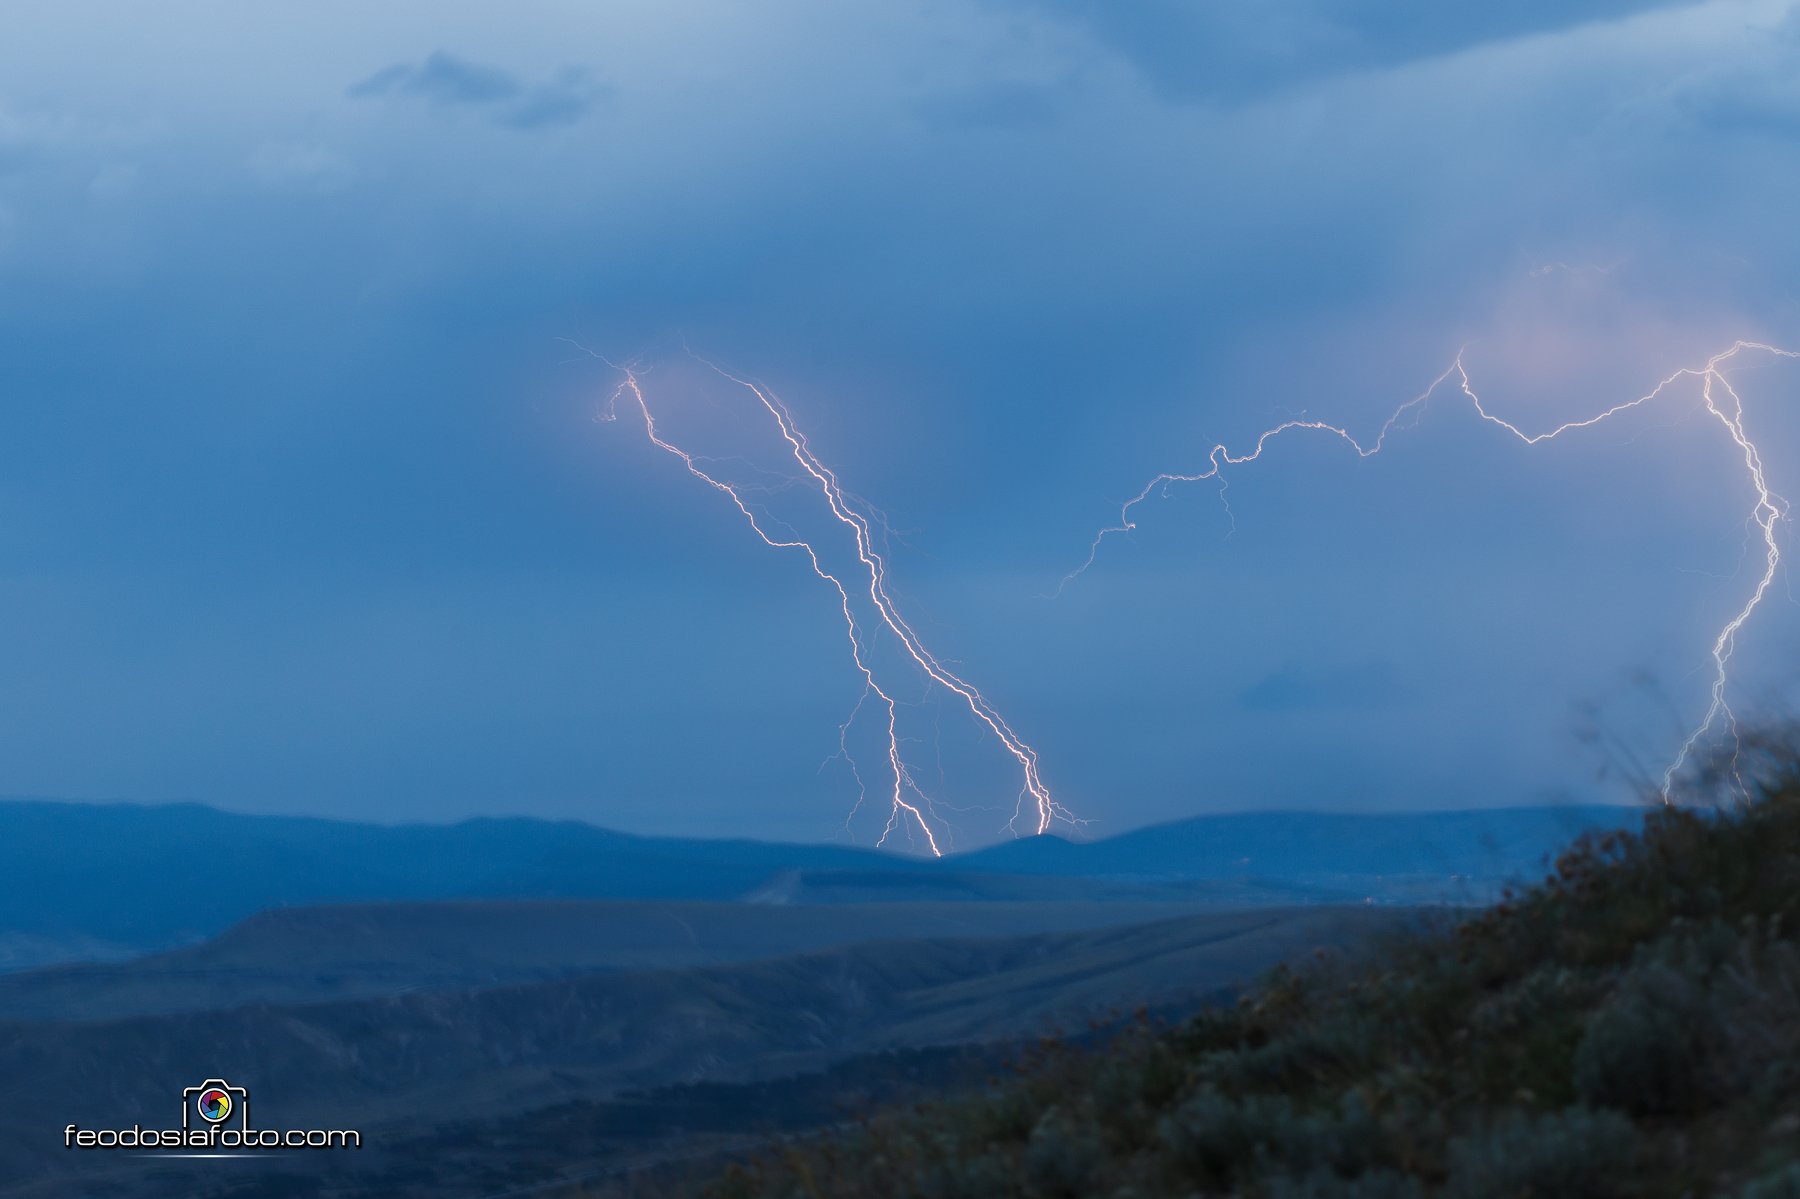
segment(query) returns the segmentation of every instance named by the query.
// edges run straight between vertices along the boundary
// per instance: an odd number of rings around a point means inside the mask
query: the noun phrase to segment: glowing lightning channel
[[[933,683],[956,695],[976,720],[988,729],[1018,765],[1022,781],[1010,827],[1015,829],[1029,802],[1036,817],[1036,833],[1046,832],[1055,820],[1082,823],[1050,793],[1040,774],[1037,751],[1023,741],[983,694],[929,651],[899,611],[889,589],[887,560],[879,549],[872,519],[847,494],[834,471],[816,456],[786,405],[766,388],[706,362],[717,374],[747,391],[773,421],[793,460],[825,501],[834,519],[851,531],[871,602],[881,624],[920,671]],[[866,654],[864,630],[855,613],[848,582],[822,562],[817,547],[796,533],[788,536],[771,533],[739,487],[705,470],[702,459],[662,437],[634,367],[615,363],[584,347],[577,347],[620,373],[622,379],[608,400],[600,419],[615,420],[618,402],[627,401],[638,409],[651,444],[677,458],[691,475],[728,498],[766,546],[802,552],[816,575],[837,591],[853,662],[865,683],[864,693],[840,730],[839,755],[847,760],[861,792],[863,778],[848,750],[848,732],[872,694],[886,714],[886,755],[892,783],[889,818],[878,844],[884,843],[902,823],[916,826],[934,855],[942,855],[932,802],[902,757],[898,702],[891,688],[884,688]]]
[[[1742,353],[1756,352],[1787,359],[1800,358],[1800,353],[1759,342],[1739,340],[1698,367],[1683,368],[1662,379],[1651,391],[1584,419],[1566,422],[1545,432],[1529,434],[1489,410],[1475,390],[1460,350],[1452,364],[1418,395],[1398,407],[1366,447],[1341,426],[1304,418],[1287,420],[1260,434],[1249,451],[1234,455],[1222,442],[1211,447],[1207,468],[1196,473],[1160,473],[1121,506],[1118,523],[1098,530],[1085,561],[1062,579],[1054,593],[1058,595],[1093,565],[1106,538],[1136,529],[1131,512],[1160,488],[1173,484],[1223,479],[1223,469],[1257,460],[1271,440],[1290,430],[1315,430],[1343,440],[1362,459],[1378,454],[1401,419],[1425,406],[1452,376],[1480,418],[1532,446],[1572,431],[1589,428],[1625,412],[1653,402],[1683,378],[1698,380],[1702,407],[1721,423],[1741,453],[1757,500],[1748,519],[1760,530],[1765,550],[1764,570],[1744,604],[1716,635],[1710,652],[1714,668],[1708,707],[1663,773],[1661,796],[1669,804],[1674,780],[1700,743],[1723,721],[1736,748],[1739,744],[1738,724],[1727,698],[1729,668],[1738,633],[1756,610],[1773,582],[1781,561],[1776,526],[1786,516],[1790,505],[1767,484],[1759,450],[1744,430],[1742,401],[1722,369]]]

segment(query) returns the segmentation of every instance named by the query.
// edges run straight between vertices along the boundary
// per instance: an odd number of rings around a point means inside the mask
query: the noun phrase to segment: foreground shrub
[[[1573,1195],[1597,1199],[1631,1194],[1627,1184],[1638,1149],[1638,1134],[1630,1121],[1619,1113],[1578,1107],[1532,1117],[1515,1112],[1506,1113],[1486,1129],[1455,1139],[1450,1145],[1451,1168],[1448,1193],[1468,1199],[1564,1199]]]
[[[862,1130],[762,1159],[713,1192],[733,1199],[907,1197],[922,1199],[1238,1196],[1249,1199],[1527,1199],[1534,1196],[1800,1198],[1800,777],[1800,753],[1763,742],[1760,759],[1742,764],[1757,794],[1710,810],[1652,809],[1640,834],[1614,833],[1577,842],[1540,883],[1443,931],[1418,933],[1349,964],[1276,972],[1234,1006],[1213,1008],[1170,1030],[1139,1029],[1099,1050],[1054,1046],[990,1092],[878,1118]]]

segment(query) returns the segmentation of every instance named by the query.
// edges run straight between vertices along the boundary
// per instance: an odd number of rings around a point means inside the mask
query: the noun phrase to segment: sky
[[[599,420],[621,377],[593,354],[635,363],[666,436],[764,485],[795,474],[752,399],[692,355],[773,388],[848,490],[886,515],[890,592],[921,638],[1035,750],[1044,783],[1093,837],[1200,812],[1286,807],[1381,810],[1631,798],[1631,778],[1659,770],[1706,707],[1708,648],[1759,573],[1743,459],[1688,388],[1620,420],[1531,448],[1499,435],[1446,392],[1367,461],[1324,439],[1291,440],[1226,479],[1156,493],[1077,581],[1049,597],[1142,484],[1301,412],[1368,435],[1463,353],[1483,400],[1525,428],[1591,415],[1744,338],[1800,345],[1800,5],[1619,0],[1468,6],[1347,0],[660,3],[114,4],[20,0],[0,62],[0,795],[163,801],[392,821],[526,813],[654,833],[874,841],[886,816],[879,714],[862,709],[846,741],[873,796],[861,809],[838,729],[863,694],[836,597],[796,553],[763,547],[727,500],[649,442],[639,419]],[[1020,781],[1003,748],[874,640],[870,658],[898,673],[904,752],[947,844],[966,849],[1006,835]],[[1733,375],[1774,489],[1800,495],[1800,366],[1753,359]],[[1732,694],[1747,713],[1780,703],[1800,626],[1785,569],[1739,642]],[[802,486],[758,494],[847,571],[842,529]]]

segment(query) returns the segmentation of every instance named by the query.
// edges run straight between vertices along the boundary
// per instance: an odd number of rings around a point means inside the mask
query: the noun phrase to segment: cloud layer
[[[9,369],[0,440],[0,792],[162,798],[400,818],[523,809],[647,829],[825,837],[841,830],[854,784],[830,755],[859,690],[828,595],[801,565],[748,541],[739,517],[619,424],[592,420],[612,380],[557,339],[646,359],[669,424],[715,455],[757,454],[732,410],[681,380],[684,344],[776,384],[849,485],[893,517],[896,584],[921,628],[1042,752],[1046,780],[1103,832],[1210,807],[1497,804],[1587,788],[1597,763],[1580,741],[1590,710],[1630,752],[1654,759],[1703,700],[1706,644],[1744,587],[1742,462],[1691,404],[1535,452],[1501,441],[1454,404],[1432,409],[1378,461],[1303,442],[1214,488],[1171,489],[1057,602],[1042,599],[1143,481],[1300,411],[1370,429],[1446,367],[1459,346],[1495,407],[1533,426],[1602,407],[1741,335],[1800,341],[1796,18],[1791,3],[1159,4],[987,0],[908,7],[688,2],[605,13],[574,5],[394,4],[351,21],[330,4],[250,21],[214,0],[183,0],[177,11],[119,15],[104,46],[80,4],[34,7],[0,48],[0,351]],[[993,834],[1013,800],[1000,770],[946,712],[941,750],[965,845]],[[1778,488],[1800,496],[1800,378],[1760,367],[1742,380]],[[1781,687],[1800,621],[1783,601],[1747,635],[1745,693]]]

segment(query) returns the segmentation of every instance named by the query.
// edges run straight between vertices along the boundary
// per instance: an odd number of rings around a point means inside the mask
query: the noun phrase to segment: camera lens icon
[[[247,1090],[233,1086],[220,1078],[214,1077],[182,1090],[182,1129],[207,1126],[218,1128],[230,1117],[247,1129],[249,1112]],[[197,1125],[195,1121],[196,1114],[202,1123]]]
[[[210,1087],[203,1090],[195,1101],[196,1110],[203,1120],[216,1125],[225,1120],[231,1113],[233,1106],[232,1097],[225,1091],[216,1087]]]

